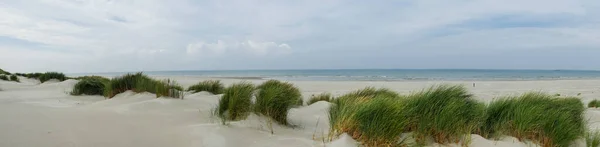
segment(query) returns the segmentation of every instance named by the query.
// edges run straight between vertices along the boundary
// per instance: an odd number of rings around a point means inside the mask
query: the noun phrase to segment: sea
[[[154,71],[144,71],[145,74],[156,76],[184,76],[207,77],[229,78],[252,79],[271,79],[301,81],[463,81],[467,80],[488,81],[515,81],[538,80],[563,80],[586,79],[600,79],[600,71],[590,70],[508,70],[486,69],[320,69],[316,70],[210,70]],[[124,74],[129,72],[113,72],[111,73],[87,73],[78,75],[89,75],[116,76]]]

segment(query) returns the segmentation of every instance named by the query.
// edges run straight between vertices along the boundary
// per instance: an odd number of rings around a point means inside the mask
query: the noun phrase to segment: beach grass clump
[[[103,95],[106,85],[109,84],[109,80],[108,80],[104,78],[82,78],[79,82],[75,84],[73,90],[69,93],[72,95],[83,95],[81,94],[90,95]]]
[[[600,145],[600,131],[594,131],[592,132],[588,131],[585,136],[586,146],[587,147],[599,147]]]
[[[38,79],[44,74],[42,73],[27,73],[25,76],[25,77],[30,78]]]
[[[126,91],[131,90],[135,92],[148,92],[156,94],[158,98],[159,97],[164,96],[176,98],[182,98],[183,94],[182,92],[183,88],[173,81],[169,80],[165,80],[161,81],[153,79],[141,73],[129,74],[111,79],[109,83],[105,89],[104,94],[107,97],[111,98],[118,94]]]
[[[257,87],[258,91],[256,95],[256,100],[254,108],[256,113],[264,115],[269,117],[280,124],[289,125],[287,120],[287,116],[288,110],[294,107],[299,106],[303,103],[300,90],[297,87],[290,83],[274,80],[270,80],[263,83]]]
[[[416,141],[420,143],[426,142],[427,138],[431,137],[435,142],[444,144],[447,143],[457,143],[466,135],[476,132],[480,127],[484,119],[485,105],[473,99],[471,94],[462,85],[439,85],[408,96],[404,111],[406,111],[406,121],[410,122],[406,130],[414,132]]]
[[[10,75],[11,73],[2,69],[0,69],[0,74],[3,74]]]
[[[255,88],[254,85],[248,82],[242,82],[231,85],[223,90],[223,94],[214,113],[217,116],[223,120],[228,121],[234,121],[244,119],[248,116],[251,111],[252,103],[252,99],[253,93]]]
[[[191,86],[187,89],[187,91],[191,91],[194,93],[205,91],[209,92],[213,94],[221,94],[223,93],[225,88],[223,84],[220,80],[205,80],[207,81],[203,81]]]
[[[588,107],[591,108],[598,108],[600,105],[600,101],[599,101],[595,99],[593,100],[588,103]]]
[[[358,140],[365,146],[405,146],[406,144],[400,141],[400,135],[407,131],[407,127],[410,123],[410,119],[407,119],[406,106],[402,99],[391,97],[378,97],[367,102],[356,108],[355,121],[357,124],[357,130],[351,135]]]
[[[73,78],[74,79],[78,80],[89,79],[96,79],[101,81],[108,82],[111,80],[105,77],[92,75],[93,76],[81,76]]]
[[[530,140],[536,142],[542,146],[569,146],[575,140],[585,136],[585,121],[583,117],[583,113],[585,108],[579,98],[558,98],[552,95],[541,93],[527,93],[517,97],[509,97],[494,101],[488,105],[486,112],[486,118],[482,127],[482,136],[490,138],[505,135],[513,136],[521,140]]]
[[[400,134],[404,132],[408,122],[405,118],[404,103],[404,98],[395,92],[385,88],[377,89],[368,86],[367,88],[351,92],[332,100],[333,105],[329,109],[330,132],[329,135],[333,136],[337,136],[345,132],[366,146],[395,146],[401,144],[398,140]]]
[[[338,135],[345,132],[366,146],[401,146],[405,145],[400,137],[401,133],[413,132],[413,136],[417,142],[423,144],[427,142],[429,138],[438,143],[457,143],[467,135],[476,132],[481,125],[484,118],[485,105],[473,99],[471,94],[462,86],[440,85],[406,96],[402,96],[388,89],[383,89],[367,88],[349,93],[335,99],[329,111],[330,121],[330,135]]]
[[[5,75],[0,75],[0,80],[9,81],[9,77]]]
[[[20,82],[20,81],[16,75],[12,75],[9,77],[10,81]]]
[[[20,76],[26,77],[26,74],[22,73],[14,73],[15,75]]]
[[[176,82],[169,79],[165,79],[167,80],[157,81],[154,82],[156,83],[148,84],[147,89],[145,89],[145,91],[153,93],[155,93],[157,97],[166,97],[179,98],[183,98],[184,94],[183,91],[183,87],[181,86]],[[155,85],[153,86],[155,90],[156,91],[152,91],[152,86],[150,85]],[[142,86],[146,84],[141,84]]]
[[[105,92],[105,96],[111,98],[115,96],[117,94],[122,93],[128,90],[133,90],[135,91],[138,80],[142,79],[149,80],[150,78],[145,75],[141,73],[132,74],[128,73],[128,74],[118,77],[115,77],[111,79],[109,84],[107,86]]]
[[[312,95],[311,97],[307,103],[307,105],[310,105],[319,101],[325,101],[330,102],[333,98],[331,94],[329,93],[323,93],[316,95]]]
[[[65,75],[63,73],[55,72],[47,72],[45,73],[40,75],[38,78],[39,79],[41,83],[43,83],[47,81],[52,79],[56,79],[60,81],[65,81],[67,79]]]

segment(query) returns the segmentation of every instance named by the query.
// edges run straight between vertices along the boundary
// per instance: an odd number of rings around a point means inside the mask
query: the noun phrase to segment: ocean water
[[[149,71],[144,73],[149,75],[164,76],[187,76],[210,77],[242,78],[253,79],[269,79],[288,80],[311,81],[416,81],[439,80],[459,81],[464,80],[505,80],[509,81],[520,80],[554,80],[577,79],[600,79],[600,71],[578,70],[495,70],[473,69],[344,69],[340,70],[225,70],[203,71]],[[119,73],[97,73],[94,75],[105,75],[113,76],[125,74],[125,72]]]

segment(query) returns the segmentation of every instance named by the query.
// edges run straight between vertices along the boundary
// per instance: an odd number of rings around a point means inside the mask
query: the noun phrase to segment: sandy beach
[[[330,141],[327,137],[329,126],[327,109],[331,103],[325,102],[318,102],[311,105],[294,108],[288,113],[288,120],[297,127],[287,127],[274,124],[270,126],[264,118],[252,114],[248,119],[223,125],[211,115],[211,110],[216,106],[220,96],[204,92],[192,94],[186,92],[184,99],[155,98],[155,94],[126,92],[109,99],[99,96],[72,96],[68,94],[77,80],[55,81],[41,83],[37,80],[19,77],[21,82],[0,81],[0,146],[7,147],[101,147],[105,146],[120,147],[229,147],[246,146],[250,147],[279,146],[301,147],[310,146],[331,146],[344,147],[357,146],[356,142],[347,136],[343,135]],[[600,80],[557,80],[555,81],[419,81],[415,82],[349,81],[289,81],[300,88],[305,101],[312,95],[324,92],[329,92],[336,96],[365,87],[384,87],[405,94],[438,84],[464,84],[481,102],[489,102],[500,96],[513,95],[531,91],[540,91],[563,96],[579,96],[584,103],[600,97]],[[534,146],[530,143],[520,141],[512,137],[506,137],[500,140],[489,140],[473,134],[470,142],[466,143],[470,146]],[[173,79],[185,87],[210,78],[185,76],[160,76],[156,79]],[[590,130],[600,127],[600,110],[589,108],[585,112]],[[226,85],[243,80],[221,78]],[[257,84],[265,81],[256,79],[245,80]],[[580,141],[573,146],[586,146]],[[449,144],[448,146],[461,146],[458,144]],[[271,135],[270,127],[274,129]]]

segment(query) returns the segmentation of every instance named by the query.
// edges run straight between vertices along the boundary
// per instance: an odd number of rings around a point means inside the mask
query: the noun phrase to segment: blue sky
[[[260,0],[174,0],[170,1],[156,0],[2,0],[0,7],[0,68],[20,72],[47,71],[80,72],[145,71],[156,70],[209,70],[232,69],[285,69],[408,68],[550,69],[600,69],[600,1],[590,0],[404,0],[395,1],[323,0],[278,1]]]

